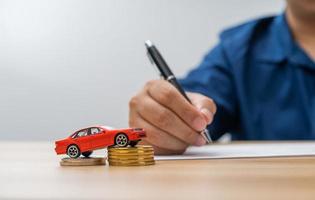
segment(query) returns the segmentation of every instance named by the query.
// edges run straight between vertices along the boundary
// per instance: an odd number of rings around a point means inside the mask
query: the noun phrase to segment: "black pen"
[[[176,88],[177,88],[180,93],[184,96],[187,101],[191,103],[190,99],[188,97],[178,82],[175,76],[170,69],[167,64],[158,50],[149,39],[145,43],[145,44],[150,61],[155,64],[161,74],[162,77],[169,82]],[[212,141],[212,140],[208,130],[206,129],[204,129],[201,133],[202,137],[203,136],[207,143],[213,142]]]

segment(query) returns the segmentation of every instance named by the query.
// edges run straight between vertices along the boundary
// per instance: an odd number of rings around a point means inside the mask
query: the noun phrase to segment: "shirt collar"
[[[283,13],[276,17],[273,21],[268,31],[270,35],[263,41],[261,45],[266,49],[258,55],[257,58],[262,61],[279,63],[284,61],[288,60],[302,66],[308,66],[315,69],[315,64],[305,52],[299,46],[294,40],[290,29],[286,19],[285,13]]]

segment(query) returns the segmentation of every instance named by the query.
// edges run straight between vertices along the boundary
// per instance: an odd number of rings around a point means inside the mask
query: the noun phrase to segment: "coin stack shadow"
[[[134,147],[109,147],[108,150],[108,161],[110,166],[142,166],[153,165],[155,164],[154,157],[154,151],[152,146],[146,145],[138,145]]]

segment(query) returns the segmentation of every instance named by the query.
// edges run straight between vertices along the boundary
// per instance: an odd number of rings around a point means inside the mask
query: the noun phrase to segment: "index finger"
[[[178,115],[186,124],[192,128],[197,131],[201,131],[207,126],[207,122],[203,116],[198,110],[198,109],[185,99],[181,93],[172,85],[168,82],[164,80],[155,80],[148,83],[147,91],[150,96],[155,100],[164,106],[168,108]]]

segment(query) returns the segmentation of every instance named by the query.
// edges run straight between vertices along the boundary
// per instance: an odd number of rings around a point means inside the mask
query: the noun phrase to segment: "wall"
[[[229,26],[243,22],[249,19],[281,12],[284,7],[284,1],[268,0],[114,0],[97,1],[93,0],[57,0],[51,1],[39,0],[18,1],[14,0],[0,1],[0,128],[0,139],[44,140],[52,140],[66,136],[75,129],[95,124],[104,124],[116,127],[128,127],[128,99],[142,87],[147,80],[157,78],[157,74],[149,62],[145,54],[144,41],[149,38],[156,43],[177,75],[182,76],[191,68],[196,66],[206,51],[216,43],[219,31]]]

